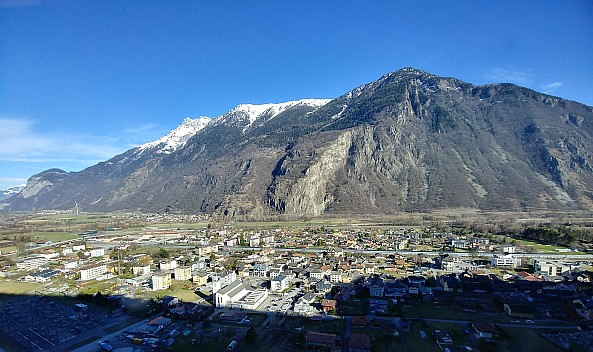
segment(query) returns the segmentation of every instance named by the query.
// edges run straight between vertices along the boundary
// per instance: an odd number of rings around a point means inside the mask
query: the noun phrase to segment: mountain
[[[26,185],[24,184],[22,185],[21,185],[9,188],[3,191],[0,191],[0,201],[1,201],[19,193],[20,192],[24,189]]]
[[[184,124],[162,139],[131,150],[80,172],[65,174],[51,170],[31,177],[24,191],[5,202],[6,210],[26,210],[48,208],[71,208],[76,201],[87,211],[129,210],[160,211],[167,208],[182,212],[212,212],[236,218],[261,219],[271,215],[283,214],[287,217],[362,214],[386,214],[398,212],[462,207],[489,210],[555,210],[590,209],[593,203],[593,108],[511,84],[474,85],[452,78],[440,77],[410,67],[388,74],[332,100],[303,100],[279,104],[241,105],[214,119],[203,119],[196,131],[184,132]]]

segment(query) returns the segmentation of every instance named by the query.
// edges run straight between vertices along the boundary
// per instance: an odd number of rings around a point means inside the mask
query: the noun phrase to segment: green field
[[[69,240],[74,239],[79,237],[75,234],[63,232],[34,232],[30,234],[32,235],[36,238],[53,242],[57,242]]]
[[[8,294],[12,295],[25,294],[34,294],[35,290],[39,289],[43,287],[43,285],[38,283],[25,282],[15,281],[12,280],[8,281],[5,279],[0,279],[0,294]]]

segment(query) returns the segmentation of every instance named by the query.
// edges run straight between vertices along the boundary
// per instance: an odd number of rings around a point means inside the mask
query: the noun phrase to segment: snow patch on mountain
[[[186,144],[188,140],[205,127],[213,120],[207,116],[202,116],[195,119],[185,118],[180,126],[170,132],[165,136],[155,141],[144,144],[138,147],[140,153],[153,148],[160,148],[155,152],[162,154],[170,154],[182,147]]]
[[[253,104],[242,104],[232,109],[223,115],[215,118],[217,125],[224,123],[234,125],[242,125],[244,133],[256,121],[264,117],[264,122],[268,121],[288,109],[299,105],[303,105],[318,108],[327,104],[332,99],[301,99],[303,100],[292,101],[281,103]]]
[[[0,200],[8,198],[19,193],[25,188],[26,184],[22,184],[14,187],[9,188],[3,191],[0,191]]]

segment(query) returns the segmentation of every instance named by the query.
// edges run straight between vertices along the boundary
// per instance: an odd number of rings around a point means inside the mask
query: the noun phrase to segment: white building
[[[552,261],[535,259],[533,261],[535,272],[541,274],[541,275],[558,276],[566,275],[579,268],[578,264],[562,261],[554,260]]]
[[[521,264],[521,258],[513,256],[512,254],[507,254],[505,255],[494,255],[492,259],[492,266],[502,268],[516,268],[520,266]]]
[[[169,261],[164,261],[160,263],[159,262],[159,266],[160,270],[172,270],[176,268],[177,266],[177,261],[174,259],[173,259]]]
[[[98,265],[84,268],[80,270],[81,278],[82,281],[95,279],[99,277],[107,272],[107,266],[104,264],[100,265]]]
[[[134,276],[138,276],[149,275],[151,272],[150,265],[137,265],[132,267],[132,272]]]
[[[271,280],[271,291],[276,292],[281,292],[285,290],[288,286],[289,281],[287,277],[283,275],[279,275],[277,276]]]
[[[217,292],[224,287],[231,284],[233,282],[237,279],[237,275],[234,271],[230,271],[228,272],[219,274],[215,274],[211,276],[212,280],[213,291],[211,292],[215,293]]]
[[[330,274],[330,282],[334,283],[338,283],[342,282],[342,271],[332,271]]]
[[[91,257],[101,257],[105,255],[105,251],[104,248],[94,248],[89,251]]]
[[[28,271],[44,269],[48,269],[48,260],[46,257],[40,256],[30,256],[28,257],[27,257],[21,262],[16,263],[16,268],[21,269]]]
[[[240,280],[236,280],[229,285],[225,286],[215,294],[215,304],[217,308],[226,307],[249,309],[253,310],[259,307],[264,302],[268,295],[268,291],[264,289],[257,289],[255,290],[243,284]]]
[[[76,252],[85,250],[86,248],[85,244],[76,244],[72,246],[72,251]]]
[[[199,246],[194,249],[194,253],[200,256],[207,255],[213,253],[218,253],[218,246],[216,245],[201,245],[203,246]]]

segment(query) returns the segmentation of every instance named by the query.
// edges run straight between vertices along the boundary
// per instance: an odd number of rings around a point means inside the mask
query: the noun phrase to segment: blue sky
[[[23,182],[31,175],[52,167],[78,171],[137,145],[159,138],[182,122],[184,117],[217,116],[242,103],[268,103],[310,98],[333,98],[399,68],[411,66],[439,75],[455,77],[474,84],[512,82],[551,94],[593,105],[593,2],[589,1],[326,1],[162,1],[0,0],[0,190]]]

